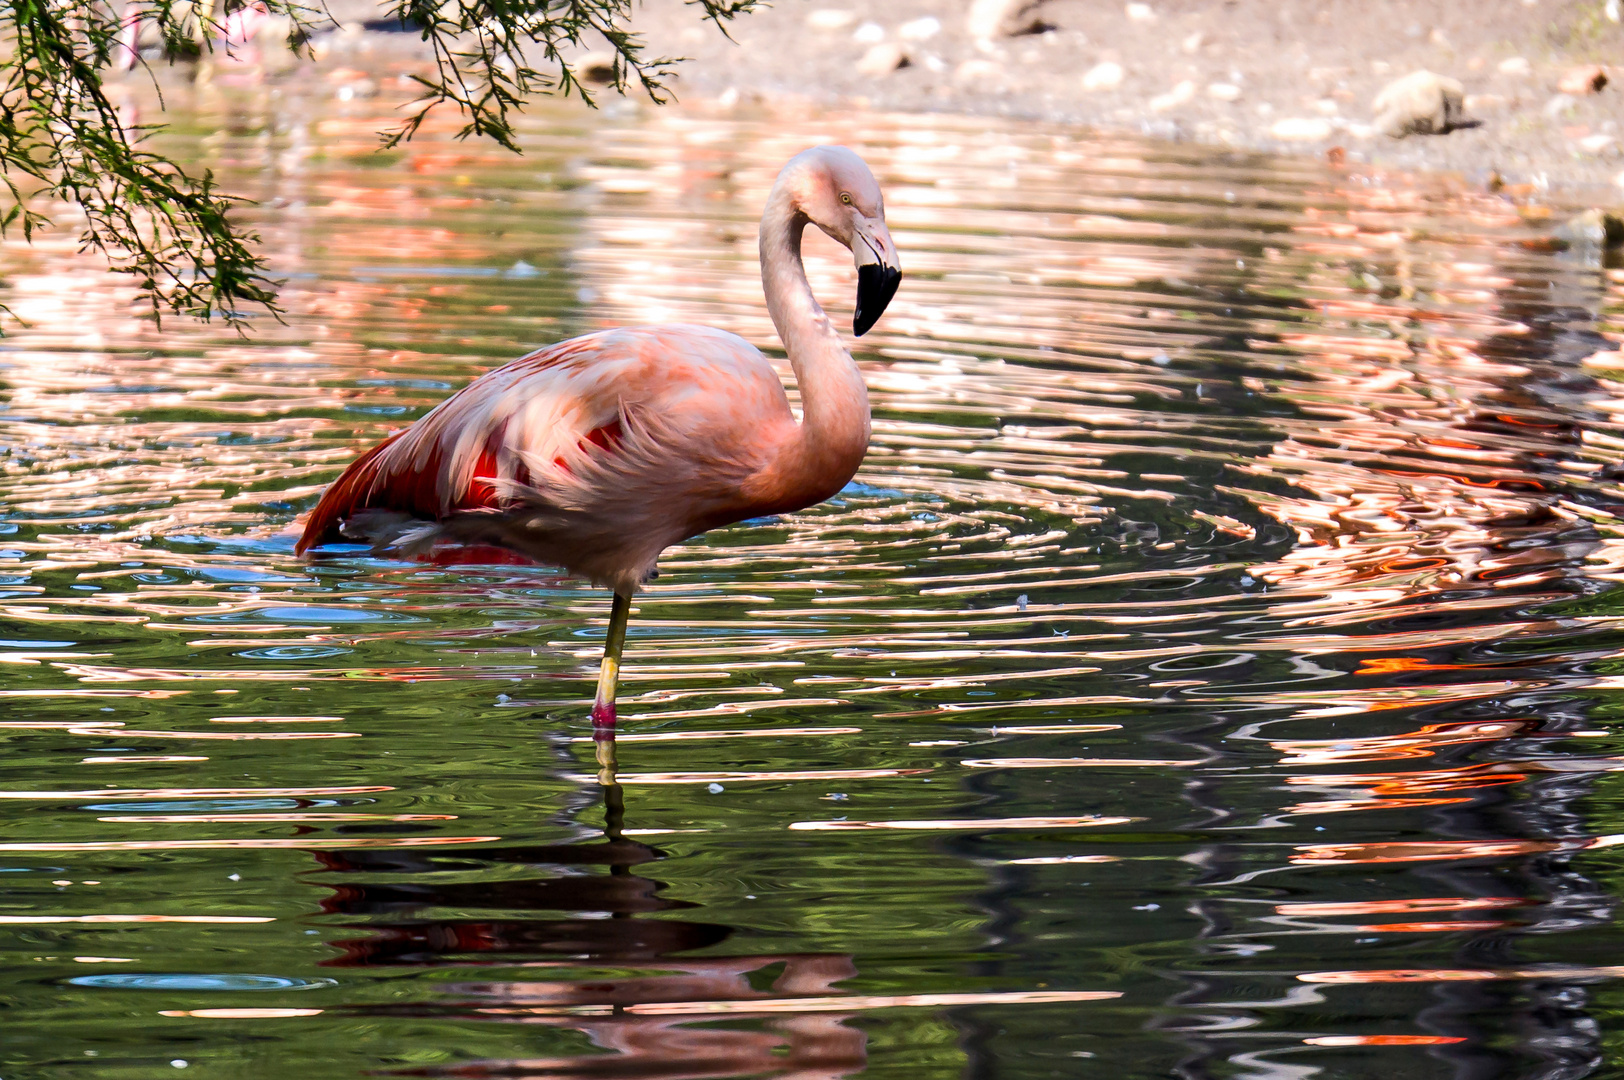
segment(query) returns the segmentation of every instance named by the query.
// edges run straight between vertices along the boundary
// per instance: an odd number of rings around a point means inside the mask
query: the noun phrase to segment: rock
[[[1529,60],[1520,56],[1503,60],[1498,66],[1499,72],[1506,75],[1523,76],[1531,74],[1532,69]]]
[[[969,59],[958,65],[954,72],[955,81],[963,83],[977,83],[984,84],[1004,82],[1004,69],[997,63],[984,59]]]
[[[1402,138],[1412,134],[1445,134],[1465,125],[1463,109],[1463,86],[1458,80],[1421,70],[1395,80],[1380,92],[1374,101],[1375,127],[1384,134],[1394,138]]]
[[[900,44],[884,42],[871,46],[857,62],[856,69],[861,74],[872,76],[881,76],[890,74],[910,64],[909,56]]]
[[[1586,65],[1566,71],[1559,80],[1558,89],[1565,94],[1580,96],[1598,92],[1608,84],[1608,78],[1603,68],[1599,65]]]
[[[925,16],[910,21],[901,25],[898,29],[899,36],[905,41],[924,41],[936,35],[941,29],[941,22],[933,16]]]
[[[1598,154],[1612,146],[1616,141],[1614,135],[1603,133],[1581,137],[1577,142],[1580,148],[1589,154]]]
[[[1556,238],[1576,247],[1614,247],[1624,244],[1624,219],[1599,208],[1591,208],[1569,219],[1552,232]]]
[[[1208,37],[1205,32],[1198,30],[1185,37],[1181,43],[1181,51],[1187,54],[1193,55],[1201,50],[1208,43]]]
[[[1114,89],[1121,85],[1125,72],[1121,65],[1110,61],[1105,61],[1096,65],[1082,76],[1082,89],[1093,91]]]
[[[884,27],[877,23],[868,20],[856,28],[853,34],[853,40],[860,44],[875,44],[884,40],[886,33]]]
[[[1331,136],[1333,129],[1329,121],[1319,118],[1282,118],[1274,123],[1270,130],[1272,137],[1285,141],[1317,141],[1326,139]]]
[[[1038,15],[1045,0],[974,0],[967,16],[967,31],[972,40],[989,41],[999,38],[1043,33],[1055,28]]]
[[[595,52],[583,55],[575,63],[575,74],[583,81],[599,86],[609,86],[615,82],[615,72],[616,58],[615,54],[604,52]]]
[[[1130,21],[1144,23],[1155,22],[1156,14],[1149,4],[1140,2],[1129,2],[1125,8],[1125,12]]]
[[[1169,92],[1152,98],[1148,103],[1150,110],[1160,112],[1167,111],[1188,102],[1195,96],[1196,88],[1194,82],[1189,80],[1184,80],[1178,84]]]
[[[1212,83],[1207,87],[1206,92],[1209,97],[1222,101],[1231,102],[1238,100],[1243,95],[1240,87],[1231,83]]]
[[[843,31],[857,20],[857,12],[846,9],[824,8],[811,11],[805,19],[808,28],[816,31],[833,32]]]
[[[1567,94],[1555,94],[1543,107],[1542,112],[1547,119],[1555,120],[1563,113],[1573,108],[1577,103],[1577,99]]]

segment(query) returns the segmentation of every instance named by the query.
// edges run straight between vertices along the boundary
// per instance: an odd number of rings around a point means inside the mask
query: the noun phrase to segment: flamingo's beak
[[[900,262],[895,246],[883,221],[876,221],[871,224],[866,222],[856,231],[852,248],[858,273],[858,287],[853,329],[856,336],[862,336],[876,323],[897,291],[901,278]]]

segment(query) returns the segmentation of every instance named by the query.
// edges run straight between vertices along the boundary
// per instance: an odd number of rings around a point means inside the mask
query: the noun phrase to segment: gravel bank
[[[817,103],[859,104],[886,110],[937,111],[1046,119],[1238,147],[1345,156],[1391,168],[1456,171],[1473,182],[1609,188],[1624,170],[1624,62],[1614,73],[1604,66],[1624,53],[1619,0],[1483,0],[1452,4],[1395,0],[1328,3],[1323,0],[1048,0],[1034,10],[1048,32],[981,38],[968,25],[972,0],[786,0],[733,23],[729,42],[675,0],[651,0],[636,17],[654,52],[691,57],[676,85],[686,100],[795,96]],[[1376,131],[1372,102],[1388,83],[1422,68],[1461,82],[1468,126],[1445,134],[1391,138]],[[1561,93],[1563,76],[1592,63],[1613,80],[1597,92]]]

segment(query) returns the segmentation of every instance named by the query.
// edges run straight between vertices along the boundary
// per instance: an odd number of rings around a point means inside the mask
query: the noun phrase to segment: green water
[[[400,93],[340,101],[319,77],[175,94],[171,148],[249,196],[289,312],[244,340],[219,327],[144,320],[129,288],[75,254],[70,229],[0,255],[1,299],[26,320],[0,346],[0,731],[7,739],[0,860],[4,1078],[491,1076],[536,1078],[1571,1077],[1613,1075],[1619,995],[1621,605],[1624,382],[1579,361],[1611,346],[1624,280],[1581,253],[1552,253],[1512,202],[1462,189],[1056,128],[925,116],[627,110],[538,112],[520,158],[435,131],[382,159],[371,150]],[[824,140],[856,146],[879,175],[908,278],[858,355],[875,399],[875,445],[855,484],[822,507],[724,530],[669,551],[631,624],[611,833],[586,718],[608,597],[539,567],[428,567],[340,554],[310,562],[292,555],[292,524],[355,454],[489,368],[545,343],[610,324],[692,320],[736,331],[778,356],[756,278],[754,219],[782,161]],[[854,290],[849,257],[817,237],[807,245],[813,287],[843,322]]]

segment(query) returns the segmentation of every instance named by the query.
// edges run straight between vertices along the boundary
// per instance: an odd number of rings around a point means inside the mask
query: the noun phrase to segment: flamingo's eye
[[[848,205],[852,205],[853,200],[849,193],[842,192],[840,197],[843,204]]]

